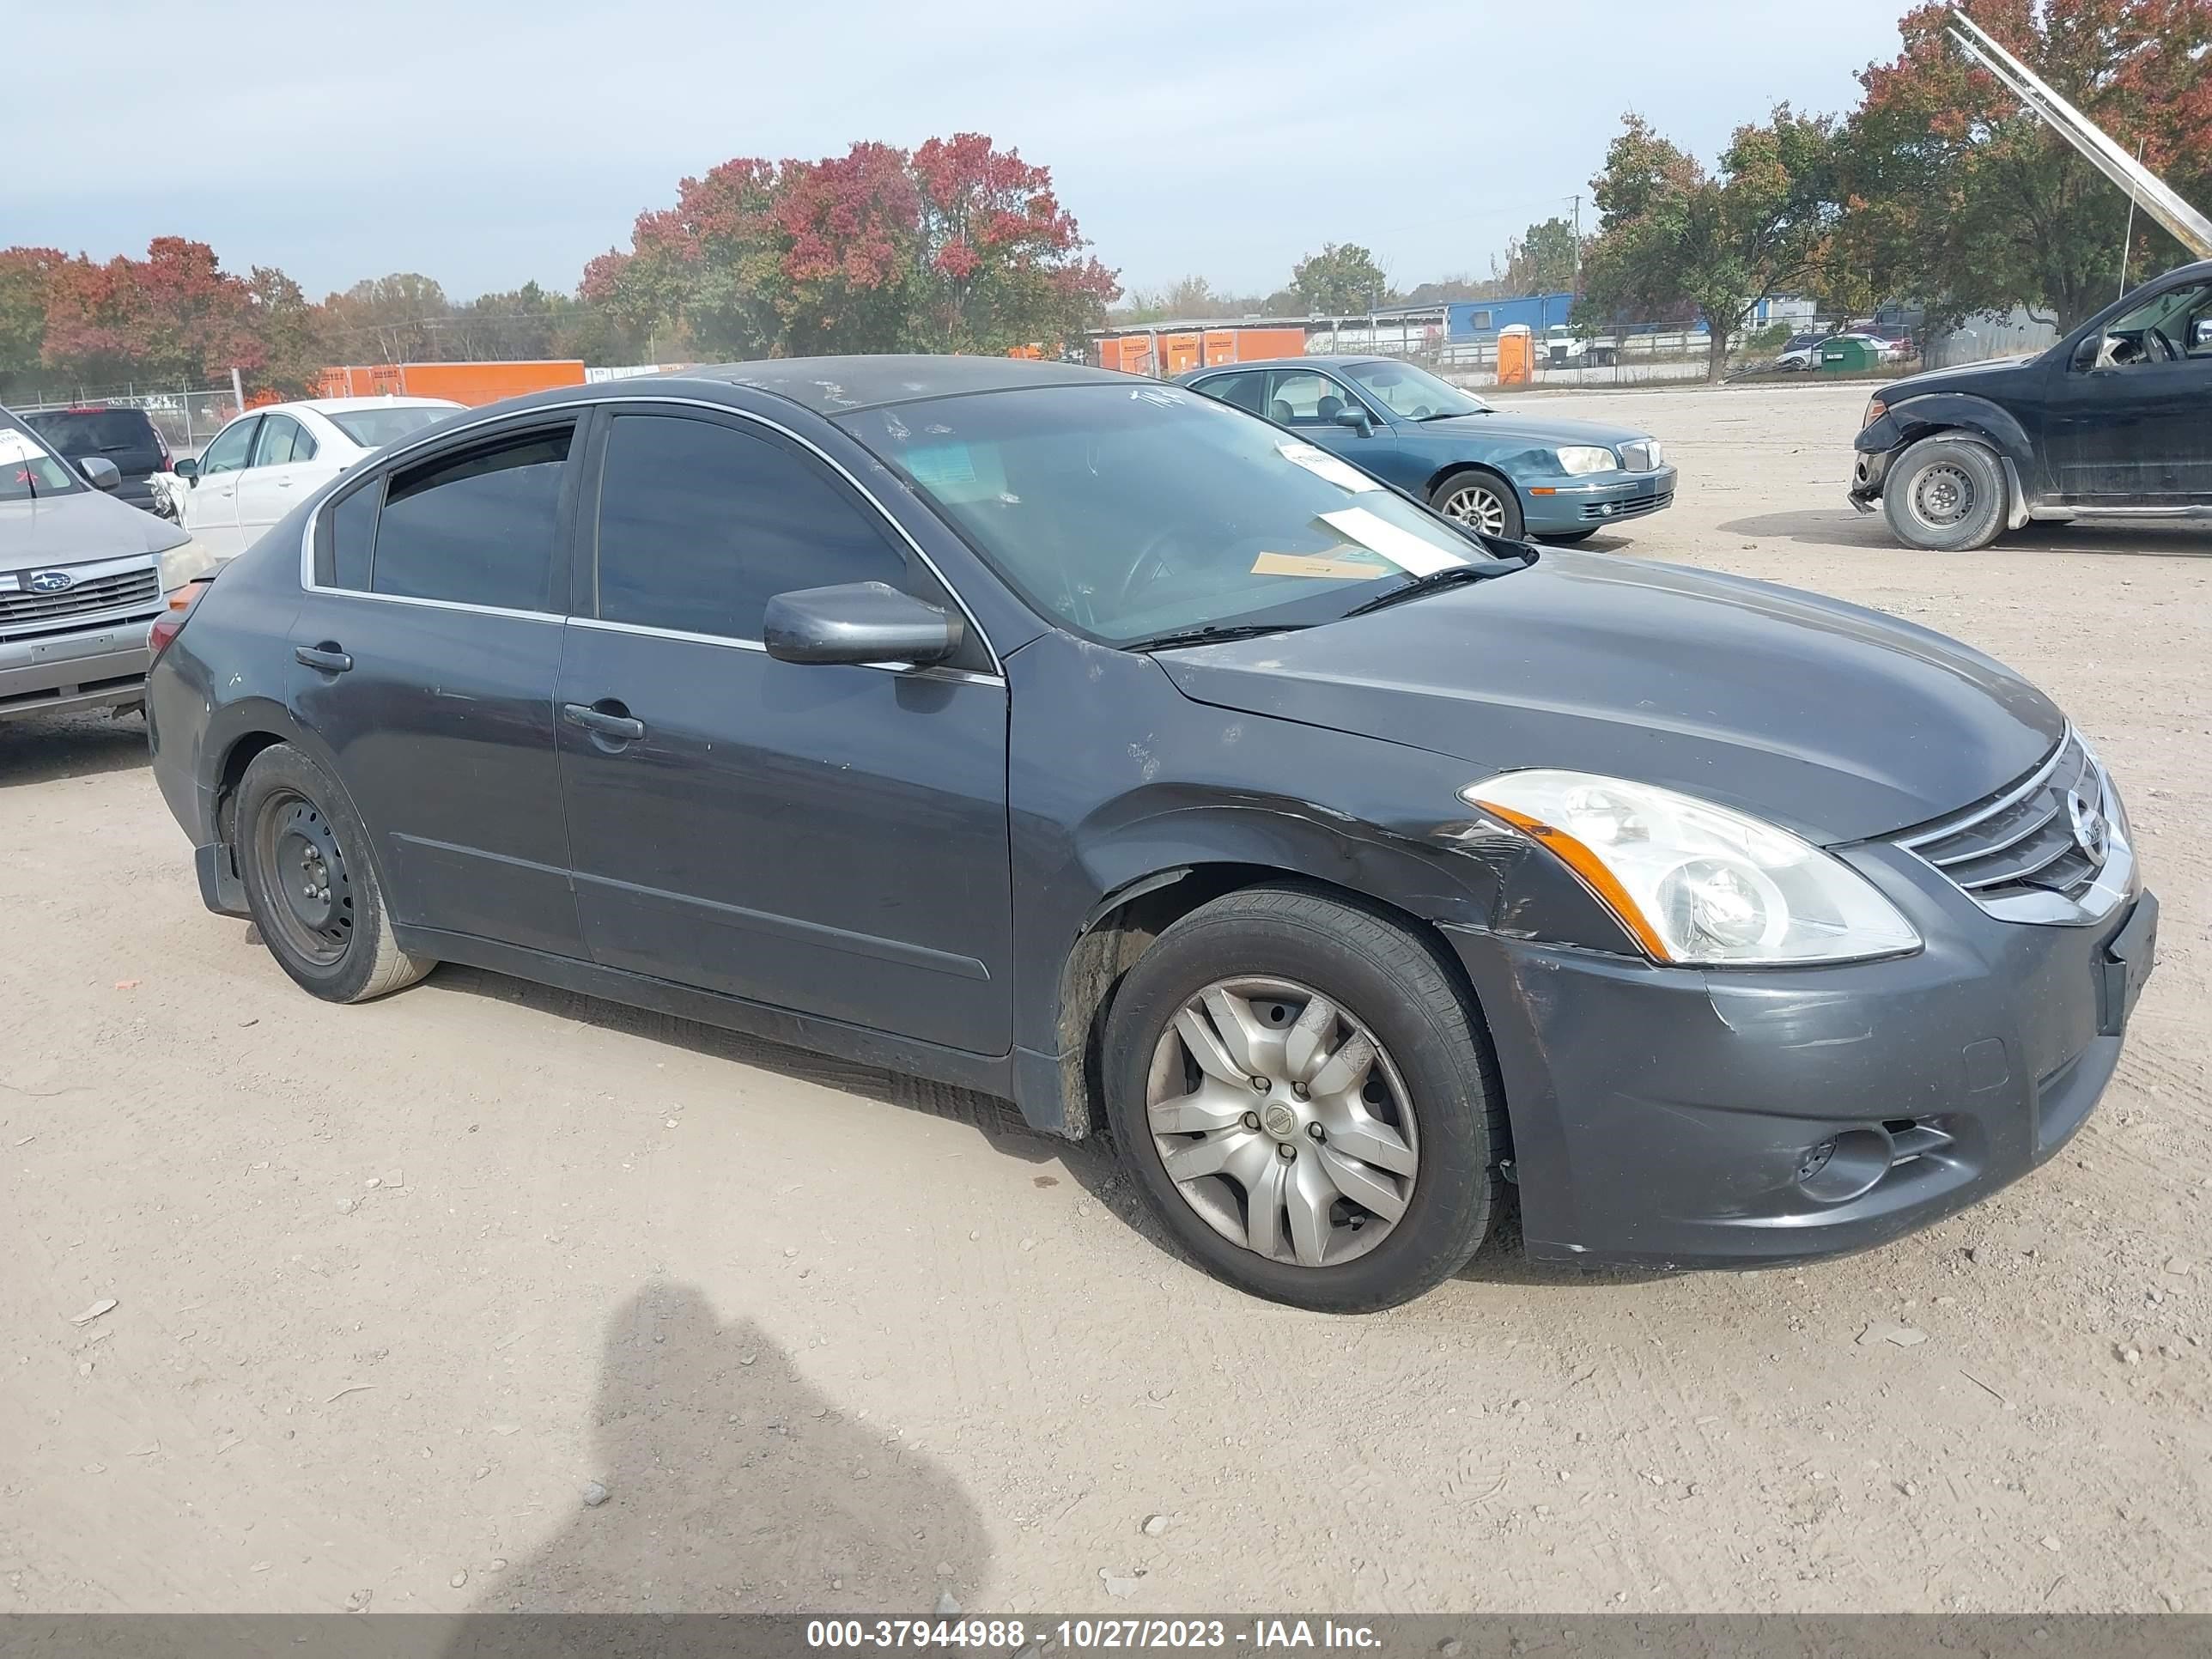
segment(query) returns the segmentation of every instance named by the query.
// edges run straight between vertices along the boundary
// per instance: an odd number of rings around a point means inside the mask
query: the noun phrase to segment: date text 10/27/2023
[[[972,1618],[957,1619],[813,1620],[805,1626],[806,1647],[816,1650],[957,1649],[1017,1652],[1033,1644],[1077,1651],[1247,1649],[1255,1650],[1370,1650],[1382,1646],[1380,1635],[1367,1623],[1294,1618],[1230,1620],[1218,1619],[1083,1618],[1040,1621]]]
[[[1370,1624],[1327,1620],[809,1620],[806,1648],[971,1648],[981,1652],[1019,1652],[1024,1648],[1051,1646],[1077,1652],[1173,1650],[1176,1648],[1248,1648],[1251,1650],[1295,1650],[1298,1648],[1380,1648],[1383,1643]]]

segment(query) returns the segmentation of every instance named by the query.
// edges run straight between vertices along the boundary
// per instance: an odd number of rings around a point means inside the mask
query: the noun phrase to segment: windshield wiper
[[[1486,407],[1482,407],[1464,410],[1443,410],[1416,417],[1417,423],[1448,418],[1456,418],[1466,415],[1491,413],[1495,411]]]
[[[1484,580],[1523,567],[1517,562],[1499,561],[1487,565],[1454,565],[1413,578],[1402,586],[1357,605],[1344,614],[1346,617],[1358,617],[1457,586]]]
[[[1144,652],[1220,643],[1297,630],[1310,625],[1304,623],[1280,623],[1223,625],[1210,624],[1186,629],[1172,631],[1124,644],[1121,648],[1133,652]]]

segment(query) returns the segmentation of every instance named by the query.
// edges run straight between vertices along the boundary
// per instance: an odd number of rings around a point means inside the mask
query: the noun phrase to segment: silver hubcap
[[[1973,508],[1975,494],[1972,479],[1963,470],[1947,465],[1936,465],[1922,471],[1913,483],[1911,498],[1916,516],[1929,527],[1946,528],[1964,520]]]
[[[1374,1249],[1405,1212],[1418,1166],[1418,1135],[1411,1103],[1396,1068],[1370,1030],[1318,992],[1285,980],[1242,976],[1212,985],[1185,1006],[1157,1044],[1147,1080],[1147,1110],[1154,1146],[1166,1172],[1193,1210],[1230,1242],[1272,1260],[1306,1267],[1336,1266]]]
[[[1491,489],[1480,484],[1468,484],[1457,489],[1447,497],[1442,509],[1446,515],[1468,524],[1487,534],[1503,536],[1506,522],[1504,501]]]

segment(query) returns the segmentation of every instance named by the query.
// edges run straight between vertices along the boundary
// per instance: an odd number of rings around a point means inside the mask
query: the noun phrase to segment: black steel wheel
[[[340,786],[311,758],[289,744],[276,744],[254,757],[238,787],[235,852],[250,909],[263,942],[295,982],[327,1001],[357,1002],[385,994],[421,978],[434,963],[402,951],[392,929],[363,830]]]

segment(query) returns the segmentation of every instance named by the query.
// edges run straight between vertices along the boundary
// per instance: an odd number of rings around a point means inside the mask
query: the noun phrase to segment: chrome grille
[[[2087,903],[2100,878],[2127,857],[2107,781],[2086,746],[2070,729],[2050,757],[2028,776],[1954,815],[1898,838],[1897,844],[1926,861],[1987,910],[2023,920],[2063,919],[2033,914],[2034,900],[2053,896],[2078,904]],[[2075,797],[2107,819],[2110,848],[2104,858],[2094,857],[2076,836],[2070,799]]]
[[[1624,468],[1630,471],[1648,471],[1656,470],[1662,465],[1662,454],[1661,443],[1653,440],[1641,440],[1621,445],[1620,451]]]
[[[60,617],[89,614],[157,600],[161,595],[159,572],[150,568],[114,573],[81,580],[64,591],[52,594],[0,590],[0,636]]]

